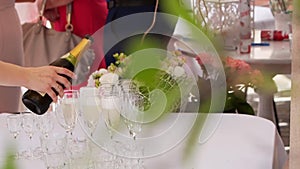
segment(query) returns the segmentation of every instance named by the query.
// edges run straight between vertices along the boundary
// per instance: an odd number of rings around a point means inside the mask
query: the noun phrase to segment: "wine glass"
[[[93,136],[93,133],[97,126],[99,121],[101,109],[100,102],[99,91],[97,88],[91,87],[82,87],[80,90],[80,99],[79,104],[80,106],[79,111],[80,115],[84,121],[84,122],[88,128],[89,128],[91,137]]]
[[[64,92],[64,96],[58,99],[57,103],[55,105],[55,111],[56,117],[59,123],[65,130],[70,140],[71,138],[72,140],[72,132],[77,122],[78,113],[77,115],[78,108],[78,104],[79,94],[78,90],[65,90]]]

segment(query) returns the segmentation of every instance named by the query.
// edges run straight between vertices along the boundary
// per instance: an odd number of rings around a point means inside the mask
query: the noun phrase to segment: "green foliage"
[[[150,104],[147,105],[155,106],[151,104],[153,103],[157,103],[155,104],[164,103],[163,99],[166,99],[166,104],[163,109],[162,111],[158,113],[168,113],[173,111],[177,109],[181,100],[181,92],[179,87],[176,81],[172,78],[170,74],[167,73],[162,70],[153,68],[149,68],[151,69],[146,69],[140,72],[133,78],[134,82],[136,82],[139,87],[145,94],[145,95],[149,96],[149,100]],[[155,90],[159,90],[164,95],[155,95],[159,97],[153,97],[154,101],[150,99],[151,92]],[[151,111],[147,113],[151,113],[155,114],[158,112],[156,112]],[[149,106],[148,109],[150,108]]]
[[[8,151],[6,157],[4,167],[3,165],[2,169],[17,169],[15,162],[15,159],[13,151]]]
[[[249,103],[247,103],[246,97],[244,92],[240,90],[238,90],[236,91],[227,93],[227,97],[225,106],[224,110],[225,114],[226,112],[231,113],[238,112],[236,113],[245,114],[254,115],[255,113],[252,107]]]

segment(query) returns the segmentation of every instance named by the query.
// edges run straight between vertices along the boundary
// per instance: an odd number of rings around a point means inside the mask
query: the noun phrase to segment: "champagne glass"
[[[19,114],[12,114],[8,115],[6,119],[7,125],[7,127],[9,131],[13,136],[14,139],[16,140],[19,135],[20,135],[22,123],[21,115]],[[16,152],[15,156],[17,159],[20,158],[20,153],[18,152]]]
[[[10,134],[11,132],[15,140],[16,138],[17,140],[18,135],[19,136],[21,129],[22,122],[21,117],[21,115],[19,114],[10,114],[12,115],[8,115],[6,121],[7,119],[7,126],[9,130]]]
[[[113,131],[119,124],[120,119],[120,115],[121,103],[119,86],[117,84],[105,83],[106,84],[101,84],[100,88],[99,86],[100,97],[101,111],[103,119],[111,137],[112,139],[113,135]]]
[[[54,128],[53,118],[53,114],[52,111],[49,111],[42,115],[36,116],[35,120],[35,124],[41,135],[39,136],[43,138],[48,138],[49,134]],[[41,148],[40,146],[35,148],[33,154],[37,157],[42,157],[43,155],[42,146]]]
[[[82,87],[80,90],[80,99],[79,104],[80,106],[79,111],[80,115],[84,121],[85,125],[89,128],[91,137],[93,136],[93,133],[97,126],[99,121],[101,109],[100,102],[99,91],[97,88],[91,87]]]
[[[31,113],[24,113],[22,116],[22,127],[24,131],[28,136],[30,141],[32,141],[33,136],[35,127],[34,125],[35,125],[34,115]],[[34,157],[33,152],[31,145],[32,144],[30,144],[28,149],[23,152],[24,156],[28,159],[32,159]]]
[[[59,123],[65,130],[70,140],[71,138],[72,140],[72,132],[75,127],[77,120],[78,115],[77,113],[78,109],[78,105],[79,93],[77,90],[65,90],[64,92],[64,96],[58,99],[57,104],[56,102],[55,109],[56,117]]]
[[[136,145],[136,142],[135,142],[137,134],[141,132],[144,119],[144,113],[146,97],[133,85],[129,85],[131,86],[123,86],[122,105],[122,107],[121,116],[127,127],[129,131],[129,133],[133,140],[132,144],[130,144],[130,143],[126,145],[126,149],[129,150],[130,156],[136,156],[134,157],[141,156],[143,153],[143,149]],[[126,163],[127,166],[130,166],[130,168],[136,168],[140,169],[144,168],[143,165],[142,161],[138,158],[136,159],[127,160]]]
[[[122,107],[121,116],[127,127],[129,131],[129,133],[135,141],[137,133],[141,132],[141,125],[143,120],[144,114],[144,109],[145,97],[137,88],[131,81],[130,84],[127,82],[122,84]]]
[[[44,161],[47,168],[48,169],[59,169],[66,168],[67,159],[66,152],[67,142],[66,135],[61,133],[60,133],[53,132],[49,134],[48,137],[41,137],[40,139],[43,155],[44,153],[44,156],[42,160]]]
[[[53,120],[52,112],[48,112],[43,115],[39,115],[36,119],[36,125],[38,129],[44,137],[48,137],[49,133],[50,132],[54,129],[54,125]]]

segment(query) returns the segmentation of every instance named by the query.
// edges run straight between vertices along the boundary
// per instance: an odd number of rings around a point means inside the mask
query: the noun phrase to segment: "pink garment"
[[[24,62],[23,51],[22,32],[19,18],[14,6],[14,0],[0,0],[0,58],[1,61],[7,62],[19,65],[23,65]],[[0,112],[14,112],[19,111],[19,105],[20,101],[21,91],[20,87],[8,87],[0,86]],[[9,76],[9,74],[6,75]]]
[[[94,64],[91,68],[91,73],[101,67],[106,68],[105,61],[103,51],[103,46],[102,31],[97,31],[105,25],[106,19],[108,13],[107,4],[106,0],[74,0],[72,8],[72,15],[71,22],[74,28],[73,33],[81,37],[83,37],[88,34],[90,35],[97,34],[97,36],[93,36],[94,40],[93,47],[95,51],[96,57]],[[66,19],[66,6],[58,7],[58,12],[61,18],[53,23],[53,28],[58,31],[65,31]],[[81,84],[82,86],[86,84]]]

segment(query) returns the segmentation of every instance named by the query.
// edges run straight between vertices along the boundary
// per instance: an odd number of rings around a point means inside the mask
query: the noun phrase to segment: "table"
[[[226,51],[225,55],[234,57],[234,58],[243,60],[250,64],[254,68],[260,70],[263,74],[266,82],[270,82],[275,75],[280,74],[291,74],[291,60],[290,41],[269,41],[270,46],[252,46],[250,54],[240,54],[238,50],[232,51]],[[273,90],[264,91],[266,90],[260,90],[259,95],[259,99],[258,116],[263,117],[272,121],[275,122],[275,116],[273,104],[273,98],[276,91],[276,86],[265,86],[268,88],[273,88]],[[192,53],[190,49],[185,46],[182,42],[188,45],[193,49],[197,48],[197,43],[191,39],[186,38],[181,41],[175,42],[175,48],[182,51],[186,53]],[[259,30],[254,34],[260,35]]]
[[[194,150],[194,154],[187,160],[183,160],[185,156],[183,151],[187,142],[187,136],[180,140],[171,140],[175,143],[179,141],[175,146],[162,153],[160,153],[144,159],[145,168],[150,169],[189,169],[194,168],[200,169],[204,168],[215,169],[231,169],[235,168],[252,169],[281,169],[284,164],[287,160],[287,156],[282,142],[274,124],[269,121],[259,117],[239,114],[225,114],[217,113],[208,115],[192,113],[172,113],[167,116],[166,120],[148,125],[143,128],[143,133],[150,135],[155,134],[165,128],[170,129],[171,134],[166,137],[171,139],[175,136],[188,134],[190,133],[181,133],[186,127],[191,125],[191,121],[194,121],[196,116],[207,118],[199,139],[195,145]],[[8,132],[5,124],[7,114],[0,114],[0,166],[3,166],[4,153],[8,144],[10,144],[11,137]],[[20,169],[26,169],[37,168],[41,169],[46,168],[44,162],[39,159],[34,160],[16,160]],[[38,144],[39,140],[35,137],[32,143],[21,134],[19,139],[16,143],[17,148],[21,144],[27,146]],[[153,139],[154,143],[145,145],[149,148],[144,151],[162,147],[161,146],[170,140],[159,140],[156,143]],[[179,125],[169,125],[178,122]],[[164,134],[163,131],[158,134]]]

